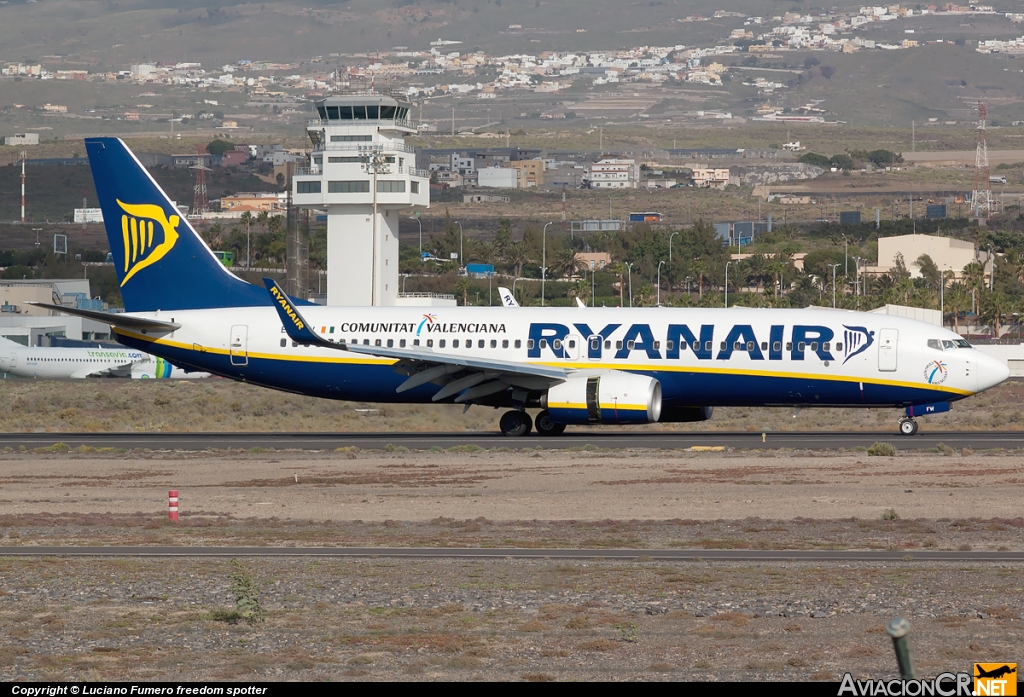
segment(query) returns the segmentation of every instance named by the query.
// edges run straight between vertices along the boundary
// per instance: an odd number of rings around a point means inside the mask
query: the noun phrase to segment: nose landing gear
[[[916,434],[918,430],[918,424],[915,419],[908,417],[902,417],[899,422],[899,429],[901,434],[905,436],[912,436]]]

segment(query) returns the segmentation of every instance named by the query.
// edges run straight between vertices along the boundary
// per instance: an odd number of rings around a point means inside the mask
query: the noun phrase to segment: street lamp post
[[[675,235],[679,234],[679,231],[675,231],[677,232],[673,232],[670,236],[669,245],[669,263],[671,263],[672,259],[672,242]]]
[[[423,262],[422,241],[422,224],[421,219],[417,216],[411,216],[408,218],[418,222],[419,228],[419,252],[421,263]]]
[[[550,222],[543,227],[542,244],[542,308],[545,304],[545,294],[546,272],[546,229],[554,223]]]
[[[838,263],[834,264],[827,264],[832,270],[833,307],[834,310],[836,307],[836,269],[839,265]]]
[[[726,310],[728,307],[728,275],[729,267],[732,262],[727,260],[725,270],[724,298],[724,303]]]
[[[663,259],[662,261],[659,261],[657,277],[657,306],[659,307],[661,306],[660,301],[660,270],[662,265],[666,263]]]
[[[630,262],[627,264],[628,274],[628,281],[629,301],[629,305],[631,309],[633,306],[633,299],[631,287],[631,268],[634,262]]]

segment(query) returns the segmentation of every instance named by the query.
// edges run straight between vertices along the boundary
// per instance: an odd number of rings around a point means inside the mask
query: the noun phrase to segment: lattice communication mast
[[[193,214],[197,215],[201,215],[207,212],[208,208],[208,203],[207,188],[205,178],[205,172],[209,170],[205,163],[205,154],[202,146],[197,146],[197,163],[189,168],[196,170],[196,180],[194,192]]]
[[[986,121],[987,113],[986,106],[979,101],[978,108],[979,119],[977,138],[975,176],[971,200],[972,211],[974,216],[987,218],[992,212],[992,193],[990,187],[990,171],[987,150]]]

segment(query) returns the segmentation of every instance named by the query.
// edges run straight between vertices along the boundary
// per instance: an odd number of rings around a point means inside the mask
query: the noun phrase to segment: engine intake
[[[566,424],[640,424],[657,422],[661,416],[662,392],[660,383],[655,379],[645,376],[616,371],[595,375],[570,378],[565,382],[549,389],[541,402],[554,422]]]

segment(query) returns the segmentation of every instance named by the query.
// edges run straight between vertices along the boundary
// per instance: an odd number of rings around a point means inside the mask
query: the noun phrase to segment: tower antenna
[[[205,172],[209,170],[205,163],[205,156],[202,145],[197,145],[197,163],[189,168],[196,170],[196,180],[194,190],[193,214],[197,215],[202,215],[207,212],[208,206],[207,188],[205,178]]]
[[[971,205],[974,216],[978,218],[988,218],[992,211],[992,193],[990,187],[990,171],[987,150],[986,120],[987,112],[985,104],[979,101],[978,106],[979,117],[978,124],[974,186],[971,197]]]

